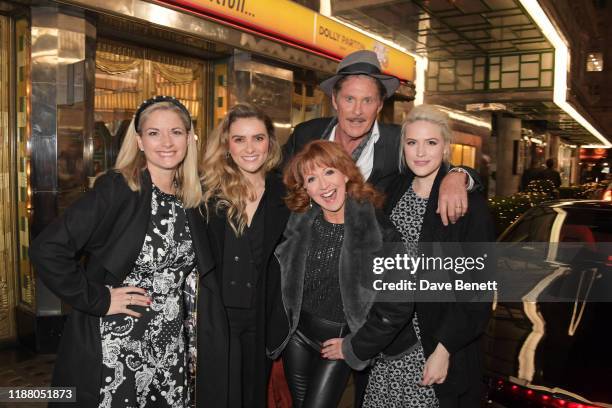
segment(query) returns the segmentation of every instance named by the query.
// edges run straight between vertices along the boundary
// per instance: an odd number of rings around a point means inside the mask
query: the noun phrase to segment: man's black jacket
[[[380,136],[377,142],[375,143],[373,168],[370,176],[367,181],[372,184],[379,190],[385,192],[388,188],[391,181],[394,180],[398,173],[400,134],[401,130],[400,126],[384,124],[378,122]],[[308,143],[314,140],[327,139],[337,122],[337,118],[318,118],[297,125],[283,149],[283,157],[287,160],[294,156]]]

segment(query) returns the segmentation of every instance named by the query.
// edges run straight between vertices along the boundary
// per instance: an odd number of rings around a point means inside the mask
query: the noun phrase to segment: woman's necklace
[[[428,189],[420,185],[420,183],[417,183],[415,178],[412,183],[411,187],[415,194],[420,198],[424,199],[428,199],[431,192],[431,187],[430,185]]]

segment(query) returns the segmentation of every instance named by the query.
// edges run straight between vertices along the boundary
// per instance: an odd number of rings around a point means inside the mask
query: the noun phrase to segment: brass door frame
[[[16,158],[15,105],[15,50],[14,21],[11,17],[0,15],[0,84],[9,84],[0,86],[0,132],[2,136],[0,146],[0,173],[4,173],[0,181],[0,198],[3,204],[0,214],[0,252],[2,256],[0,260],[0,344],[14,344],[17,338],[16,315],[15,311],[18,298],[18,274],[17,257],[15,245],[18,231],[16,220],[17,207],[15,202],[16,192],[16,170],[17,162]]]

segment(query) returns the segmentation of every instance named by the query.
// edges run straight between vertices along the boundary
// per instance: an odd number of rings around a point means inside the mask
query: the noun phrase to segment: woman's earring
[[[312,202],[312,198],[310,198],[309,201],[309,208],[312,208],[313,206]]]

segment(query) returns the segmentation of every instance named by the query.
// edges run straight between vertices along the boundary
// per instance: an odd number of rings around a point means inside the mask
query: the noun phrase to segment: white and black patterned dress
[[[182,408],[190,405],[186,361],[186,341],[184,329],[184,305],[183,292],[185,278],[195,269],[195,256],[185,212],[180,201],[174,196],[163,193],[153,185],[150,221],[143,246],[133,269],[124,280],[123,285],[145,288],[153,302],[149,307],[131,306],[132,309],[142,314],[141,319],[122,314],[107,316],[101,319],[101,329],[103,364],[100,408],[119,407],[165,407]]]
[[[370,373],[363,405],[364,408],[439,408],[439,403],[432,386],[424,386],[418,385],[422,379],[424,366],[426,361],[420,339],[420,332],[416,312],[412,321],[418,340],[418,344],[414,350],[397,359],[393,360],[378,358]],[[428,200],[417,196],[411,186],[394,207],[390,219],[401,234],[403,242],[407,244],[409,253],[415,247],[409,244],[418,242]]]

